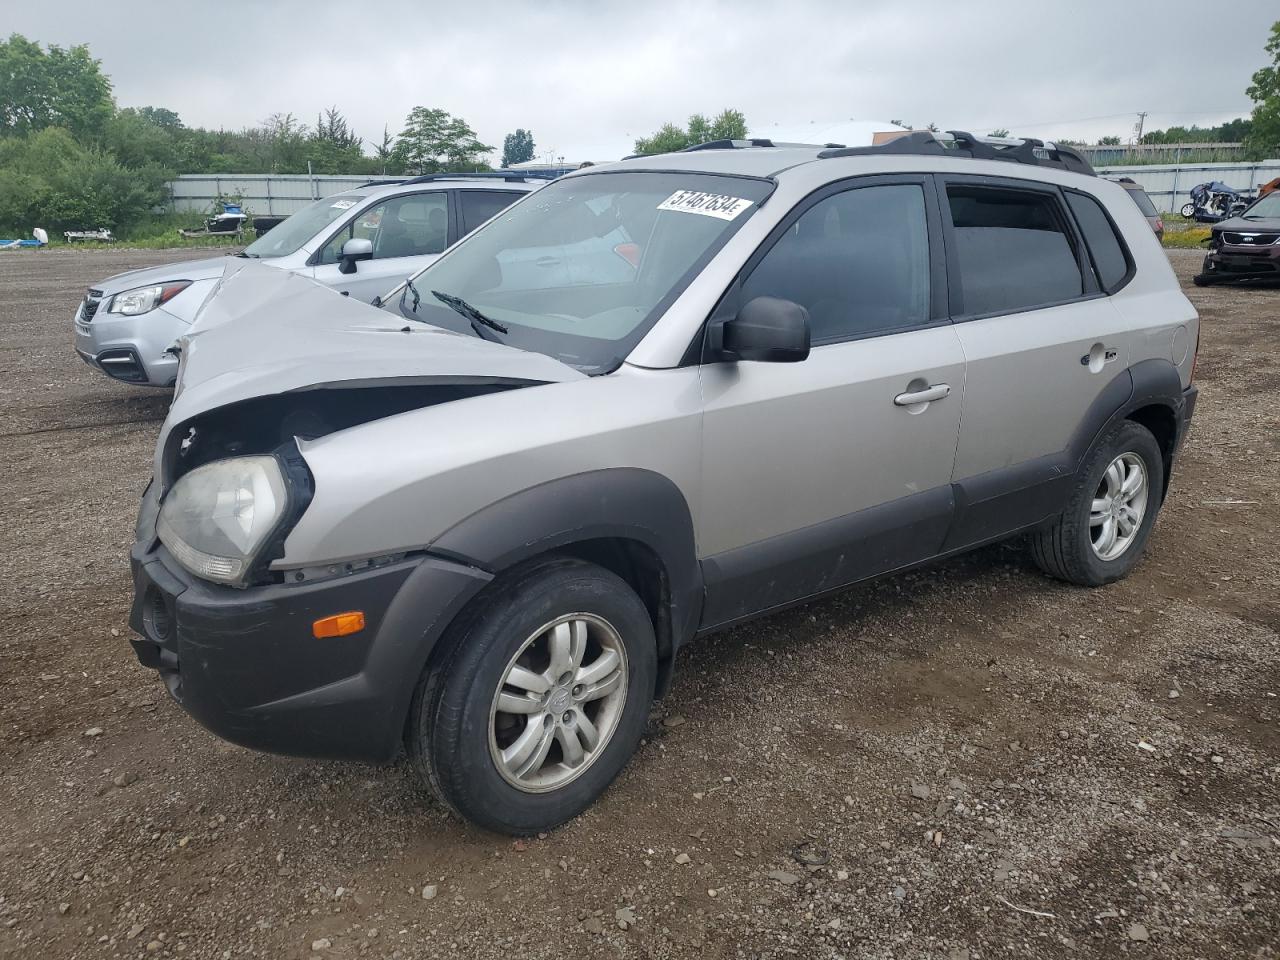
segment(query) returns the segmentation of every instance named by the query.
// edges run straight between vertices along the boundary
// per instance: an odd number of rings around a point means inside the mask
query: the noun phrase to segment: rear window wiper
[[[461,298],[440,291],[432,290],[433,296],[469,320],[477,336],[483,339],[495,339],[481,331],[487,328],[504,335],[509,333],[509,327],[487,316]]]

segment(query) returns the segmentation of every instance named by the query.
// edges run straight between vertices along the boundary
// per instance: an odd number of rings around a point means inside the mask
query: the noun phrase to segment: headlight
[[[107,313],[129,316],[133,316],[147,313],[171,299],[191,285],[192,281],[184,280],[170,283],[141,287],[119,293],[113,296],[107,309]]]
[[[220,583],[243,585],[253,563],[288,509],[288,490],[277,459],[272,456],[250,456],[220,460],[196,468],[179,479],[163,502],[157,527],[158,537],[178,562],[193,574]]]

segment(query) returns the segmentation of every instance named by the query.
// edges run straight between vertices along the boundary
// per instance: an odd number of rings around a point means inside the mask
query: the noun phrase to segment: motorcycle
[[[1180,211],[1183,217],[1202,223],[1213,223],[1239,215],[1253,202],[1253,197],[1217,181],[1195,185],[1190,192],[1191,202],[1184,204]]]

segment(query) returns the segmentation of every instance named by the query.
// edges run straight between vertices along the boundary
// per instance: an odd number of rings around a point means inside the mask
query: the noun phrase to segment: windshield
[[[1270,218],[1280,218],[1280,191],[1273,191],[1260,199],[1245,212],[1244,216],[1257,219]]]
[[[772,190],[771,181],[704,174],[641,172],[602,172],[555,181],[510,208],[412,279],[398,302],[404,316],[462,332],[485,335],[522,349],[545,353],[593,374],[613,370],[696,274]],[[505,328],[501,333],[488,323],[483,334],[475,330],[473,311]]]
[[[251,257],[270,258],[284,256],[294,253],[331,223],[343,216],[353,207],[366,198],[344,194],[320,200],[296,212],[245,248],[244,255]]]

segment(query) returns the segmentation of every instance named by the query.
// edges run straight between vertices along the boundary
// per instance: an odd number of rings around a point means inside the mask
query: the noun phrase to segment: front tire
[[[476,608],[464,614],[438,663],[430,666],[415,696],[408,737],[409,755],[433,792],[461,817],[498,832],[522,836],[547,830],[576,816],[601,795],[629,760],[642,734],[656,686],[656,643],[650,614],[634,591],[619,576],[591,564],[566,558],[541,562],[494,581]]]
[[[1048,526],[1031,535],[1031,550],[1036,563],[1049,575],[1078,585],[1099,586],[1127,577],[1140,558],[1160,508],[1164,486],[1164,465],[1160,448],[1151,432],[1136,422],[1124,420],[1111,427],[1095,445],[1082,466],[1065,511]]]

